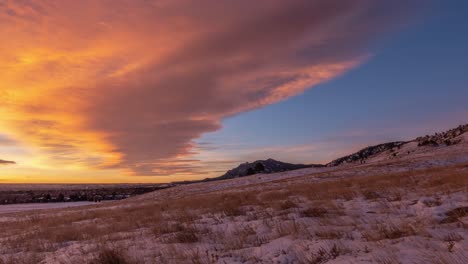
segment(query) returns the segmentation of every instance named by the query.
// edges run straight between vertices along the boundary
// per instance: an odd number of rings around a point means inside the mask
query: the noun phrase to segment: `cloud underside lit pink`
[[[8,38],[0,47],[9,51],[0,54],[3,63],[0,68],[11,70],[11,75],[2,77],[10,82],[11,86],[0,86],[0,97],[13,117],[4,123],[18,134],[18,139],[34,145],[56,162],[80,162],[92,167],[129,168],[135,175],[166,175],[175,173],[188,174],[199,169],[196,161],[183,159],[195,151],[193,140],[205,133],[220,129],[223,118],[283,100],[325,81],[335,78],[362,62],[369,54],[369,47],[380,34],[385,34],[405,16],[403,1],[315,1],[311,0],[273,1],[90,1],[36,1],[0,2],[0,33]],[[18,100],[12,100],[12,89],[28,94]],[[114,159],[108,162],[106,154]]]

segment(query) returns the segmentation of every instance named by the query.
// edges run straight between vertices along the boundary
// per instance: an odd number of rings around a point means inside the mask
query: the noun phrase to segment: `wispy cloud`
[[[195,152],[193,140],[205,133],[220,130],[222,118],[280,101],[340,75],[359,64],[370,54],[368,49],[371,42],[400,22],[407,9],[406,1],[375,1],[369,0],[347,1],[336,0],[250,1],[130,1],[40,1],[0,1],[0,35],[5,36],[0,44],[0,98],[2,102],[0,114],[9,117],[1,123],[2,127],[42,155],[48,164],[71,164],[80,168],[123,168],[139,175],[163,175],[200,172],[198,161],[175,162]]]
[[[0,165],[12,165],[17,163],[13,161],[1,160],[0,158]]]

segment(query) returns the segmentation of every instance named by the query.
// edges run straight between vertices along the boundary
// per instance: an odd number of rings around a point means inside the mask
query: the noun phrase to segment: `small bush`
[[[199,241],[199,239],[196,233],[196,230],[192,228],[185,228],[184,230],[177,233],[175,237],[175,241],[173,242],[180,243],[195,243]]]
[[[277,232],[280,237],[292,235],[298,235],[300,232],[301,226],[294,220],[290,221],[279,221],[275,223],[275,228]]]
[[[450,233],[444,237],[444,241],[449,242],[457,242],[463,240],[463,238],[460,234],[456,233]]]
[[[184,229],[183,225],[180,223],[170,223],[166,221],[167,222],[162,222],[152,228],[152,231],[155,236],[158,237],[162,235],[178,232],[183,231]]]
[[[295,208],[298,207],[293,201],[289,200],[287,200],[280,204],[280,209],[283,210],[287,210],[291,208]]]
[[[384,225],[379,225],[376,231],[372,232],[368,232],[363,234],[363,237],[369,241],[378,241],[384,239],[396,239],[409,236],[415,235],[416,233],[415,229],[409,224],[405,223],[403,223],[399,225],[388,224]]]
[[[364,190],[363,195],[366,200],[373,200],[381,198],[381,194],[380,196],[377,192],[371,191],[365,191]]]
[[[442,201],[439,199],[427,199],[423,201],[424,205],[426,205],[428,207],[434,207],[442,205]]]
[[[322,217],[328,213],[327,209],[320,207],[316,207],[314,208],[309,208],[301,212],[301,215],[304,217]]]
[[[448,251],[451,253],[455,252],[454,251],[455,242],[453,241],[449,241],[447,247]]]
[[[446,213],[447,217],[443,219],[440,223],[442,224],[449,223],[453,223],[458,221],[460,217],[461,218],[462,218],[468,215],[468,207],[458,207],[460,208],[456,208]]]
[[[242,209],[243,203],[242,199],[240,197],[230,196],[228,197],[224,197],[224,198],[221,204],[222,208],[222,210],[226,216],[238,216],[245,215],[245,211]]]
[[[98,253],[98,254],[95,259],[94,259],[89,263],[92,264],[128,264],[133,263],[129,261],[127,256],[123,251],[115,249],[105,248]]]
[[[378,257],[376,260],[375,258],[376,263],[381,264],[401,264],[397,257],[392,255],[393,256],[382,257]]]
[[[198,242],[198,238],[195,233],[189,232],[181,232],[176,235],[176,241],[179,243],[193,243]]]
[[[306,263],[315,264],[320,264],[329,262],[331,260],[335,259],[341,255],[348,253],[348,250],[337,246],[335,243],[330,249],[321,248],[315,253],[313,253],[309,256],[305,256],[303,260],[302,261]]]
[[[402,201],[402,199],[403,197],[401,192],[394,192],[392,193],[387,197],[387,201],[391,202]]]
[[[322,231],[316,231],[315,234],[318,237],[322,239],[340,239],[344,237],[344,236],[343,232],[338,231],[334,230],[324,230]]]
[[[414,233],[410,230],[407,230],[401,229],[391,226],[386,226],[381,228],[380,227],[379,231],[382,237],[386,239],[395,239],[407,236],[412,234]]]

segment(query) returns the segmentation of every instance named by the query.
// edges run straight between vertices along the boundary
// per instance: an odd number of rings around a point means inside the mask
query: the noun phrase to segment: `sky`
[[[165,182],[213,177],[242,162],[271,158],[297,163],[324,163],[369,145],[396,140],[409,140],[417,136],[445,130],[468,122],[468,33],[468,2],[461,1],[290,0],[228,1],[148,0],[18,1],[0,0],[0,183],[92,183]]]

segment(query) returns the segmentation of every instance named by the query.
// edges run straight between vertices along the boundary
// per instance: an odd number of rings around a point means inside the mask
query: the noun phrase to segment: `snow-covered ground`
[[[0,218],[0,258],[6,263],[90,263],[117,263],[156,263],[375,263],[379,264],[408,263],[468,263],[468,146],[465,142],[451,147],[404,149],[401,155],[385,155],[363,164],[352,164],[330,168],[311,168],[275,174],[261,174],[229,180],[177,186],[121,201],[70,208],[3,214]]]

